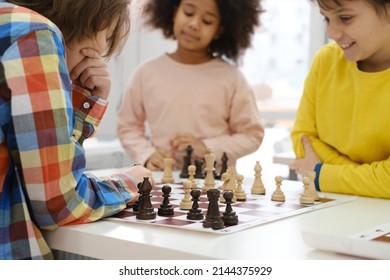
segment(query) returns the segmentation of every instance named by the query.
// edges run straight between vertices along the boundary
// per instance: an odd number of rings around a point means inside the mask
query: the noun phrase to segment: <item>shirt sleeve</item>
[[[102,118],[108,106],[108,101],[91,95],[91,93],[86,89],[72,83],[72,99],[75,117],[75,121],[74,125],[73,136],[81,145],[85,139],[93,136],[96,132]]]
[[[300,158],[304,157],[304,149],[301,142],[302,136],[307,135],[310,139],[311,144],[316,153],[323,162],[334,164],[350,164],[355,165],[357,164],[341,153],[321,140],[318,135],[316,121],[316,87],[317,82],[319,57],[317,56],[314,61],[310,71],[305,81],[304,90],[297,112],[296,119],[291,134],[293,148],[297,158]]]
[[[48,30],[40,30],[28,34],[14,43],[3,56],[2,61],[5,66],[7,83],[12,93],[11,102],[12,110],[11,114],[14,137],[9,148],[24,182],[25,188],[36,222],[41,228],[50,230],[62,225],[91,222],[114,214],[125,208],[127,202],[135,200],[137,196],[136,182],[129,176],[125,175],[104,178],[100,179],[94,176],[84,174],[85,164],[85,151],[76,139],[79,135],[73,138],[75,125],[79,122],[83,131],[85,126],[97,126],[104,112],[104,104],[99,100],[95,100],[90,96],[81,96],[81,107],[74,108],[72,104],[71,85],[66,63],[62,40],[54,33]],[[91,136],[94,132],[89,129],[86,135]],[[84,108],[85,102],[89,102],[90,108]]]

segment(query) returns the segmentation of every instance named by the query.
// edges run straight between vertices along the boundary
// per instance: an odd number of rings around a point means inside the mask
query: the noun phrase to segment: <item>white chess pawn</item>
[[[197,188],[197,184],[195,179],[196,167],[195,165],[189,165],[188,168],[188,174],[189,176],[188,181],[189,179],[192,183],[192,188],[195,189]]]
[[[260,161],[256,161],[255,168],[254,166],[255,176],[254,182],[251,189],[251,193],[254,194],[258,194],[263,195],[266,193],[266,189],[265,189],[261,179],[261,174],[262,168],[259,162]]]
[[[309,188],[310,192],[311,192],[313,197],[315,201],[319,201],[319,197],[315,188],[315,183],[314,183],[316,176],[316,172],[314,171],[306,171],[305,173],[305,177],[308,177],[310,179]]]
[[[244,176],[240,174],[236,175],[237,187],[234,193],[237,200],[240,201],[245,201],[246,199],[246,194],[243,188],[242,187],[243,182],[244,178]]]
[[[315,201],[310,188],[310,178],[308,177],[303,177],[302,181],[304,185],[304,191],[302,195],[300,197],[300,203],[303,204],[314,204]]]
[[[285,196],[281,189],[282,181],[283,181],[283,177],[279,176],[276,176],[275,179],[276,189],[272,195],[271,200],[274,201],[284,202],[285,200]]]
[[[174,161],[173,158],[164,158],[164,172],[163,176],[161,180],[162,183],[174,183],[173,170],[173,165]]]
[[[190,191],[191,193],[193,183],[189,180],[187,180],[183,182],[184,196],[180,203],[180,209],[185,210],[190,210],[192,207],[193,202],[191,199]]]

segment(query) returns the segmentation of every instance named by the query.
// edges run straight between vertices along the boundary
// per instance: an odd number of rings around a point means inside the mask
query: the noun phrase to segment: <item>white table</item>
[[[385,223],[389,222],[390,200],[357,197],[354,201],[279,220],[230,234],[220,235],[179,229],[105,220],[89,224],[62,227],[53,232],[45,232],[46,240],[53,249],[98,259],[218,259],[236,259],[240,260],[255,259],[273,260],[334,259],[356,259],[355,257],[317,250],[306,245],[302,239],[301,230],[307,230],[336,235],[348,236],[360,231]],[[286,187],[301,187],[303,183],[292,181],[286,181],[282,184]],[[263,182],[273,188],[273,179],[263,178]],[[100,174],[109,174],[112,170],[102,170]]]

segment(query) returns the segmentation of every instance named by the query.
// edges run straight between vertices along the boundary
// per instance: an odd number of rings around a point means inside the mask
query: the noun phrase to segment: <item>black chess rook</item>
[[[207,191],[207,195],[209,202],[208,209],[207,211],[205,220],[203,222],[203,227],[207,228],[211,228],[215,230],[224,228],[224,224],[219,208],[218,199],[219,201],[220,191],[217,189],[211,189]]]

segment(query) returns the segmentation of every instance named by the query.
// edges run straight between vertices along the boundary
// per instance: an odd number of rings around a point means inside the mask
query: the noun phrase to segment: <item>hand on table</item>
[[[302,138],[302,143],[304,148],[305,154],[304,158],[296,159],[289,165],[290,169],[295,170],[298,174],[302,175],[307,171],[314,171],[316,164],[321,163],[321,161],[317,154],[315,152],[310,142],[310,140],[308,136],[304,135]]]
[[[160,171],[164,170],[164,158],[167,158],[172,157],[168,152],[159,148],[149,157],[149,158],[146,163],[146,168],[147,168],[153,171]]]
[[[207,148],[202,140],[197,138],[190,133],[177,133],[171,140],[171,145],[173,149],[174,150],[178,152],[182,152],[186,150],[187,146],[190,145],[193,149],[193,155],[196,157],[203,158],[204,156],[207,152]]]
[[[153,188],[156,186],[156,183],[151,170],[150,170],[146,168],[141,165],[134,165],[134,166],[123,172],[133,177],[134,179],[137,183],[142,182],[143,182],[144,178],[144,177],[148,177],[151,184]]]

